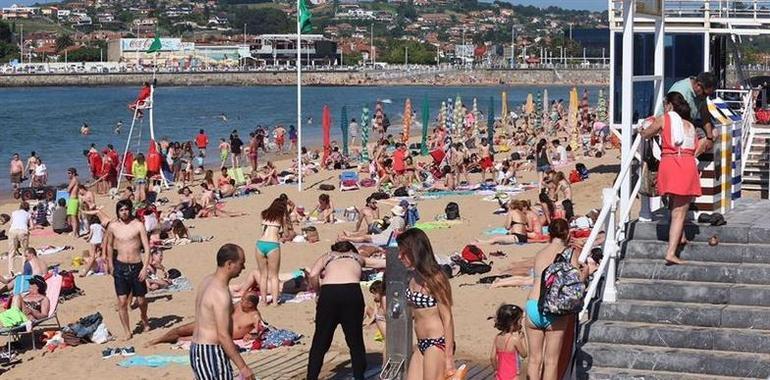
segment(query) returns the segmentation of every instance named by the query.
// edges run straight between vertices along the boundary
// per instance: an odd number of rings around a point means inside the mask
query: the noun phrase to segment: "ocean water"
[[[48,166],[49,184],[64,181],[67,167],[73,166],[86,173],[87,163],[81,152],[95,142],[100,149],[110,142],[123,152],[132,116],[127,106],[137,95],[138,87],[50,87],[0,89],[0,158],[4,163],[0,175],[0,189],[4,194],[10,188],[7,163],[13,153],[19,152],[25,160],[31,151],[36,151]],[[242,138],[258,125],[268,126],[296,124],[296,87],[161,87],[156,88],[154,121],[157,137],[167,137],[173,140],[192,140],[199,129],[206,129],[214,148],[219,137],[227,137],[232,129],[240,130]],[[329,105],[332,115],[332,139],[340,139],[340,120],[342,106],[347,106],[348,118],[360,119],[363,105],[369,105],[371,110],[378,99],[388,99],[392,102],[385,105],[385,110],[393,124],[389,132],[398,133],[395,126],[402,117],[405,99],[411,98],[417,121],[421,120],[420,112],[424,96],[428,98],[432,120],[438,112],[442,100],[459,95],[470,109],[473,98],[477,98],[478,109],[486,114],[491,96],[494,97],[495,114],[499,114],[501,109],[501,91],[507,91],[509,109],[521,106],[528,94],[548,89],[549,99],[568,99],[569,86],[521,87],[453,87],[404,86],[400,87],[303,87],[303,145],[320,145],[322,106]],[[146,120],[142,132],[140,150],[146,151],[149,134]],[[588,87],[592,106],[596,104],[599,87]],[[78,132],[83,122],[91,125],[91,135],[83,136]],[[121,136],[113,133],[114,126],[121,119],[124,125]],[[227,121],[222,121],[221,114],[226,114]]]

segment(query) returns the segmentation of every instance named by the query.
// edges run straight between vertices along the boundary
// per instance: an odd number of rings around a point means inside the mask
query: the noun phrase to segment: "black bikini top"
[[[434,297],[428,294],[420,293],[422,292],[412,291],[408,286],[405,292],[406,299],[413,307],[418,308],[429,308],[436,307],[438,303]]]

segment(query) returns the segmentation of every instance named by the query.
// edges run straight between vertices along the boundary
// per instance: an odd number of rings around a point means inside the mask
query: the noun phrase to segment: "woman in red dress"
[[[661,138],[662,151],[657,181],[657,191],[663,196],[669,196],[669,206],[671,210],[671,220],[669,234],[669,242],[665,260],[669,265],[686,263],[675,255],[679,244],[683,242],[683,230],[685,218],[690,204],[693,198],[701,195],[701,190],[696,160],[694,155],[699,143],[694,127],[690,120],[690,109],[688,104],[680,93],[672,92],[667,94],[664,104],[664,114],[655,118],[651,125],[640,132],[644,138],[650,138],[659,134]]]

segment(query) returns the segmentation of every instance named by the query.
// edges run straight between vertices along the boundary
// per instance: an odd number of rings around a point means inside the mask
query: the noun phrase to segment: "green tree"
[[[397,40],[395,41],[390,41],[384,50],[384,54],[379,56],[376,60],[396,64],[404,64],[408,48],[408,64],[435,64],[436,51],[435,47],[429,44],[423,44],[416,41],[406,40]],[[378,51],[383,51],[382,47],[378,47]]]
[[[100,61],[101,55],[102,53],[106,55],[106,49],[100,52],[100,48],[96,47],[84,47],[68,53],[68,61],[77,62],[96,62]]]
[[[6,42],[0,42],[0,62],[7,62],[19,58],[19,52],[18,47],[14,44]]]
[[[69,34],[64,34],[57,36],[55,43],[55,44],[57,51],[61,51],[73,45],[75,43],[74,42]]]
[[[294,27],[294,21],[287,15],[283,12],[277,9],[272,8],[262,9],[256,9],[238,8],[238,11],[231,14],[232,24],[238,26],[247,25],[247,33],[252,34],[272,34],[289,33],[293,31]]]
[[[6,23],[2,21],[0,21],[0,42],[4,42],[9,43],[11,42],[12,32],[10,26]]]

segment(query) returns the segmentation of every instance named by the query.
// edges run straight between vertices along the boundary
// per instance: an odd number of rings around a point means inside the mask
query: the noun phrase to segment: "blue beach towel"
[[[497,228],[492,228],[485,231],[485,235],[490,235],[488,236],[497,235],[504,235],[508,234],[508,232],[505,228],[501,227],[495,227]]]
[[[174,356],[170,355],[159,355],[141,356],[137,355],[124,360],[118,363],[118,366],[127,368],[134,367],[144,367],[159,368],[164,367],[169,364],[190,365],[189,355],[178,355]]]

